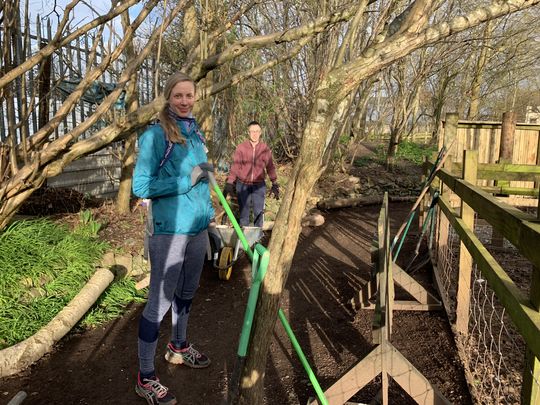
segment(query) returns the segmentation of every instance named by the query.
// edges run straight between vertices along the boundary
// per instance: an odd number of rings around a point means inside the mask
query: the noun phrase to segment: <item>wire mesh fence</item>
[[[472,266],[472,271],[470,289],[467,334],[456,332],[457,344],[475,404],[495,405],[504,404],[520,404],[524,372],[533,377],[533,372],[525,363],[526,344],[499,299],[474,261],[467,255],[462,255],[467,262],[461,264]],[[436,250],[438,286],[451,322],[455,327],[460,260],[460,249],[466,249],[461,243],[460,238],[444,215],[438,214],[439,230],[437,237],[438,246]],[[508,241],[500,239],[489,224],[475,217],[474,233],[522,291],[527,295],[533,266]],[[540,391],[540,383],[533,378],[533,385]],[[533,398],[533,403],[540,403],[540,398]]]

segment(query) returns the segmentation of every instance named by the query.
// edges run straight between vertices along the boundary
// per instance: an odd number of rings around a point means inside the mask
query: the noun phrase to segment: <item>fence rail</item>
[[[404,137],[401,141],[410,141],[416,143],[428,144],[433,138],[433,132],[417,132]],[[370,133],[367,136],[367,141],[372,142],[388,142],[390,139],[390,134],[386,133],[382,134]]]
[[[507,205],[477,186],[478,179],[498,181],[516,176],[523,180],[538,181],[538,167],[503,165],[499,167],[478,165],[478,151],[464,151],[461,175],[446,169],[438,171],[438,225],[434,236],[435,244],[432,253],[437,284],[455,333],[458,346],[476,402],[484,404],[540,404],[540,298],[540,249],[540,218]],[[521,387],[521,391],[511,387]]]

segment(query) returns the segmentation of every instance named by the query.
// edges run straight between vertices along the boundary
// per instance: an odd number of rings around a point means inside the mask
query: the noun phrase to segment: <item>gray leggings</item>
[[[207,231],[205,230],[194,236],[184,235],[169,235],[155,234],[149,238],[149,251],[151,267],[151,274],[148,299],[139,323],[139,364],[141,373],[150,373],[154,371],[154,362],[161,321],[172,305],[172,331],[171,340],[177,347],[186,342],[186,334],[188,318],[192,300],[198,287],[205,257],[208,240]]]

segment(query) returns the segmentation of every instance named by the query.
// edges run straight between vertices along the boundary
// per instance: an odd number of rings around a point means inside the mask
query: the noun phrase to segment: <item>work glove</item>
[[[232,183],[228,183],[228,181],[225,185],[223,192],[223,195],[226,200],[227,195],[233,195],[234,193],[234,187]]]
[[[214,171],[213,165],[209,163],[205,162],[203,162],[198,165],[193,167],[191,175],[191,180],[192,186],[194,186],[199,182],[202,180],[207,180],[208,182],[208,173]]]
[[[271,195],[273,194],[276,200],[279,200],[280,193],[279,186],[277,182],[274,182],[272,185],[271,189],[269,194]]]

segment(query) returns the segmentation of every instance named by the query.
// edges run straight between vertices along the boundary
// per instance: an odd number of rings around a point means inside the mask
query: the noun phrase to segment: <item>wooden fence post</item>
[[[502,117],[501,132],[500,146],[498,163],[501,164],[508,163],[512,163],[514,138],[517,119],[517,113],[512,111],[504,112]],[[504,243],[504,239],[500,233],[493,229],[492,232],[492,245],[495,246],[503,247]],[[495,186],[509,186],[511,182],[500,180],[495,182]]]
[[[448,113],[445,115],[444,132],[444,136],[440,137],[439,146],[439,150],[444,145],[453,145],[452,150],[448,151],[449,155],[446,161],[449,166],[451,162],[457,161],[457,142],[458,141],[454,142],[457,136],[457,131],[459,116],[457,113]]]
[[[440,131],[438,146],[439,150],[445,145],[453,145],[453,141],[457,135],[457,128],[459,117],[458,113],[446,113],[443,127],[441,133]],[[443,219],[445,215],[437,215],[436,224],[436,238],[435,242],[436,246],[436,251],[439,252],[442,245],[445,249],[448,242],[449,231],[448,226],[448,222]],[[449,168],[455,160],[455,152],[453,156],[452,151],[448,151],[449,155],[442,167]],[[441,196],[447,191],[442,181],[439,180],[439,192]],[[435,257],[435,264],[438,264],[439,260],[438,253]],[[447,192],[451,193],[450,188]]]
[[[471,280],[472,268],[472,257],[465,246],[462,241],[460,244],[459,272],[457,296],[456,319],[456,330],[464,335],[468,335],[468,326],[470,299]],[[464,151],[462,176],[464,180],[476,186],[478,159],[478,152],[474,150]],[[466,226],[474,231],[474,210],[462,200],[461,203],[461,210],[460,215]]]
[[[517,113],[512,111],[504,112],[502,117],[501,134],[501,138],[499,156],[499,163],[511,163],[513,154],[514,135],[516,126],[517,118]]]
[[[532,405],[540,403],[540,360],[529,350],[527,350],[525,358],[525,368],[523,376],[523,382],[521,394],[521,403],[523,404]],[[536,267],[533,267],[531,276],[530,299],[533,308],[540,312],[540,268]],[[540,193],[537,210],[537,219],[540,219]]]

